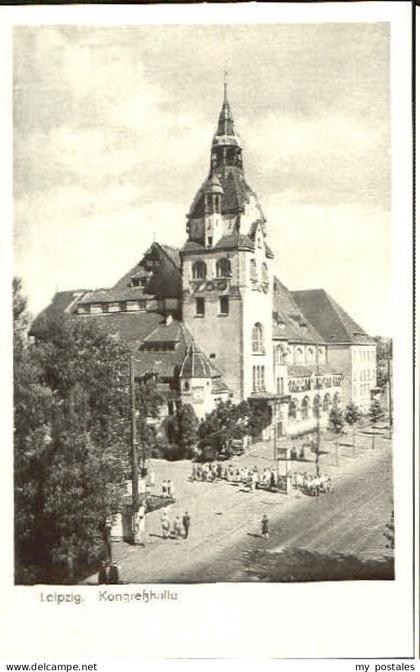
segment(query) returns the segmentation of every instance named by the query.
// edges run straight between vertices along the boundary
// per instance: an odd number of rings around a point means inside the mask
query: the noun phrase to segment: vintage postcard
[[[117,638],[106,643],[105,655],[141,657],[380,657],[413,655],[413,450],[411,404],[411,251],[410,3],[370,3],[319,6],[271,4],[150,8],[62,8],[8,12],[10,126],[13,133],[9,248],[14,262],[7,280],[14,311],[9,356],[13,358],[13,409],[3,443],[9,453],[9,520],[11,560],[8,592],[22,605],[32,603],[41,623],[53,623],[56,614],[84,626],[67,647],[59,633],[53,655],[96,656],[104,622],[118,618]],[[198,612],[209,608],[208,627],[216,642],[202,642]],[[33,623],[29,653],[39,654],[46,642]],[[219,610],[236,624],[232,635],[215,616]],[[150,636],[159,621],[164,642]],[[139,642],[130,647],[134,622]],[[327,622],[330,638],[318,636]]]

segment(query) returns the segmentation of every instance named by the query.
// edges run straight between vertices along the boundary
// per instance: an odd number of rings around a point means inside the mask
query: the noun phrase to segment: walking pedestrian
[[[268,518],[266,514],[264,514],[262,518],[261,524],[262,534],[265,538],[268,538],[269,536],[269,522]]]
[[[98,572],[98,584],[107,584],[108,582],[108,578],[106,562],[102,561]]]
[[[110,567],[109,569],[108,576],[108,583],[111,584],[118,584],[119,582],[119,569],[117,563],[114,561]]]
[[[164,539],[168,539],[169,536],[170,524],[167,514],[164,512],[161,518],[162,535]]]
[[[184,529],[184,537],[185,539],[188,538],[189,531],[190,525],[190,517],[188,511],[185,511],[185,513],[183,517],[182,522]]]

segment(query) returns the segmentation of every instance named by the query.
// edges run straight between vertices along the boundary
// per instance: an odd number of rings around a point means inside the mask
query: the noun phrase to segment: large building
[[[255,404],[266,404],[273,408],[279,433],[293,435],[327,422],[332,403],[345,405],[352,399],[364,413],[368,409],[372,389],[376,387],[376,342],[323,290],[289,291],[274,274],[275,258],[267,239],[266,220],[257,197],[245,178],[242,144],[234,123],[225,85],[224,98],[211,148],[209,173],[193,199],[187,218],[187,240],[180,250],[155,242],[138,263],[111,288],[59,292],[31,327],[34,337],[42,334],[49,317],[59,314],[68,319],[93,321],[101,329],[126,341],[133,352],[137,379],[156,377],[167,398],[163,414],[172,414],[180,404],[191,403],[200,418],[212,410],[219,400],[231,399],[236,402],[246,399]]]

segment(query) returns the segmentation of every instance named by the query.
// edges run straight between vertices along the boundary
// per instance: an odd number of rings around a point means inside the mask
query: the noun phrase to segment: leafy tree
[[[354,402],[350,402],[347,406],[345,410],[344,417],[345,421],[353,430],[353,448],[355,448],[356,430],[356,425],[359,420],[361,416],[360,412],[358,408]]]
[[[119,510],[127,479],[131,473],[130,454],[129,352],[125,345],[101,332],[89,322],[70,319],[50,322],[44,339],[31,344],[24,337],[26,326],[25,303],[19,283],[15,283],[15,350],[14,392],[15,406],[15,533],[17,566],[35,564],[50,570],[56,560],[73,558],[75,563],[87,561],[103,544],[103,532],[107,520]],[[138,386],[138,418],[140,439],[144,440],[150,430],[146,421],[147,416],[157,414],[158,397],[155,383],[151,381],[143,387]]]
[[[250,407],[250,413],[248,425],[250,435],[255,439],[260,437],[262,430],[266,428],[272,421],[272,412],[270,407],[265,403],[255,403],[254,401]]]
[[[189,404],[186,404],[181,406],[180,410],[178,412],[178,422],[179,430],[178,441],[184,457],[191,458],[194,452],[194,449],[197,443],[198,421],[193,407]]]
[[[248,428],[251,411],[248,402],[242,402],[236,406],[229,400],[225,402],[220,402],[217,406],[200,424],[198,431],[202,446],[208,445],[212,445],[216,453],[219,454],[223,451],[229,453],[234,440],[241,439],[248,433]]]
[[[338,440],[339,434],[341,434],[343,430],[345,422],[343,413],[336,403],[335,403],[330,410],[328,427],[335,435],[336,464],[338,465]]]
[[[384,417],[384,411],[379,401],[380,400],[374,399],[371,404],[369,410],[369,416],[373,425],[374,425]]]

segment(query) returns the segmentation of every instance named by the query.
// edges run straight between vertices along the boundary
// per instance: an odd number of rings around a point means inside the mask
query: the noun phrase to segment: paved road
[[[383,438],[377,439],[375,450],[371,449],[370,436],[360,435],[355,458],[351,446],[340,446],[339,466],[336,466],[335,451],[330,444],[324,444],[328,453],[322,456],[321,470],[330,474],[334,480],[335,492],[315,498],[294,491],[288,496],[258,490],[253,493],[244,492],[240,487],[222,481],[213,483],[198,483],[188,481],[191,467],[189,462],[168,463],[160,460],[153,461],[158,483],[169,476],[175,484],[177,503],[167,508],[170,519],[188,508],[192,521],[191,534],[187,540],[163,540],[160,535],[160,518],[162,510],[147,515],[147,544],[145,549],[134,548],[122,543],[114,543],[114,555],[119,563],[122,582],[143,583],[203,581],[242,581],[251,580],[249,572],[249,554],[264,548],[264,553],[306,552],[327,554],[344,553],[363,559],[379,559],[386,553],[383,531],[392,509],[392,462],[390,441]],[[260,444],[234,462],[260,465],[271,464],[272,446]],[[268,541],[260,537],[260,521],[264,512],[269,516],[271,533]],[[314,471],[313,463],[296,464],[296,469]]]

